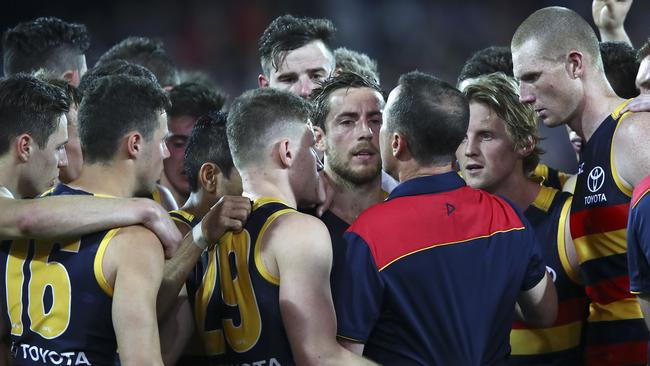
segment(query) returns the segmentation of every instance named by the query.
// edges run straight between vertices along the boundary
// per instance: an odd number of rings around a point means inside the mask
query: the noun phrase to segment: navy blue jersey
[[[6,324],[11,324],[12,362],[16,365],[114,365],[117,343],[112,322],[112,289],[103,274],[102,265],[103,256],[109,242],[118,229],[114,229],[83,236],[79,239],[62,242],[52,242],[28,240],[5,241],[0,246],[0,275],[5,286],[0,286],[2,315]],[[59,184],[49,195],[90,195],[90,193],[78,190]]]
[[[647,363],[647,344],[649,335],[636,297],[630,294],[627,261],[627,229],[630,199],[632,192],[622,184],[617,173],[613,153],[613,140],[616,129],[624,121],[627,114],[621,115],[620,111],[627,103],[623,103],[601,123],[588,141],[583,145],[570,216],[571,235],[574,242],[585,284],[586,292],[591,302],[586,333],[586,365],[638,365]]]
[[[524,214],[531,224],[540,245],[542,255],[556,287],[558,298],[558,315],[553,325],[545,328],[535,328],[516,320],[510,335],[511,355],[508,364],[513,365],[557,365],[575,366],[583,363],[583,330],[587,315],[587,298],[577,274],[572,269],[566,252],[565,233],[565,224],[570,211],[571,195],[553,188],[542,186],[538,195],[531,205],[525,210]]]
[[[633,294],[650,294],[650,195],[646,195],[650,190],[650,175],[641,181],[634,189],[630,212],[628,230],[628,257],[630,280],[630,289]]]
[[[532,231],[527,226],[525,218],[503,199],[468,187],[456,172],[411,179],[395,188],[386,202],[374,206],[362,213],[345,235],[346,242],[345,259],[331,282],[338,321],[338,336],[365,343],[364,355],[383,364],[392,365],[483,365],[504,364],[509,353],[508,337],[513,320],[515,301],[520,292],[531,289],[541,281],[546,271]]]
[[[350,225],[329,210],[326,210],[320,218],[327,227],[332,243],[332,248],[333,260],[331,273],[338,271],[339,263],[343,258],[342,257],[346,244],[343,235],[349,227]]]
[[[279,288],[280,280],[266,270],[261,257],[261,240],[268,226],[280,215],[298,212],[275,198],[262,198],[253,202],[253,209],[245,224],[243,231],[235,234],[227,233],[213,250],[207,252],[208,262],[202,278],[202,284],[194,297],[197,321],[209,324],[211,314],[221,314],[221,324],[213,325],[211,329],[203,328],[205,344],[209,354],[225,356],[224,364],[257,364],[282,366],[295,364],[281,318],[279,302]]]

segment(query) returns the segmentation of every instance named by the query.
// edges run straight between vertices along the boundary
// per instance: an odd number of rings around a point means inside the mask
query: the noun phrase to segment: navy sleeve
[[[530,223],[524,218],[522,218],[526,227],[522,234],[524,242],[528,248],[528,254],[526,259],[528,264],[523,280],[521,288],[521,291],[526,291],[531,289],[537,285],[543,278],[546,272],[546,266],[541,253],[540,247]]]
[[[645,294],[650,293],[650,267],[649,263],[650,255],[650,225],[647,223],[650,218],[650,199],[645,194],[635,205],[631,207],[627,231],[628,249],[627,253],[630,282],[630,290],[634,293],[641,293]]]
[[[346,243],[340,254],[341,259],[331,277],[333,298],[338,322],[337,336],[365,343],[380,315],[383,296],[384,286],[368,244],[359,236],[352,232],[346,232],[344,236]]]

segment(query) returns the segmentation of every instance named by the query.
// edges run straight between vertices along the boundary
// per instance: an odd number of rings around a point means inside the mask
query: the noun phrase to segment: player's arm
[[[622,184],[631,191],[643,178],[650,174],[650,150],[648,147],[648,141],[650,141],[650,113],[632,113],[625,116],[619,125],[615,132],[613,145],[615,166]]]
[[[160,335],[160,341],[162,353],[162,357],[165,365],[175,365],[185,349],[196,328],[192,314],[191,307],[187,297],[187,292],[184,286],[169,314],[164,320],[159,321]]]
[[[630,291],[637,296],[647,326],[650,326],[650,194],[650,176],[643,179],[635,188],[633,193],[633,197],[630,205],[629,222],[627,230],[627,257],[630,285]]]
[[[336,317],[332,301],[330,286],[330,273],[332,261],[331,241],[326,227],[317,218],[300,214],[291,214],[280,217],[271,230],[269,240],[280,274],[280,310],[286,331],[296,363],[302,365],[361,365],[373,363],[358,356],[342,347],[336,340]]]
[[[517,301],[521,312],[520,318],[528,324],[537,327],[546,327],[550,326],[555,322],[557,315],[557,310],[558,302],[555,287],[549,274],[546,273],[539,283],[529,290],[521,291]]]
[[[161,351],[160,346],[156,312],[156,300],[163,273],[164,257],[158,238],[150,231],[140,226],[130,226],[119,230],[109,243],[104,259],[104,273],[108,273],[108,282],[113,284],[112,318],[119,351],[121,365],[162,365]]]
[[[592,5],[592,14],[593,20],[598,28],[602,42],[611,41],[615,41],[624,42],[633,47],[632,43],[624,27],[624,22],[632,4],[633,0],[593,0]]]
[[[65,196],[46,197],[38,199],[18,199],[0,198],[0,206],[2,213],[0,217],[0,239],[11,239],[32,238],[49,240],[70,237],[76,237],[110,228],[141,224],[153,231],[160,239],[164,247],[166,255],[171,256],[179,245],[181,236],[166,211],[152,200],[140,198],[131,198],[125,199],[73,195]]]
[[[161,318],[165,317],[175,302],[181,288],[191,270],[195,265],[206,247],[217,242],[220,237],[227,231],[241,231],[251,209],[251,203],[248,198],[239,196],[223,196],[210,210],[203,218],[196,228],[188,233],[183,240],[181,246],[173,257],[165,262],[164,274],[158,301],[158,313]]]

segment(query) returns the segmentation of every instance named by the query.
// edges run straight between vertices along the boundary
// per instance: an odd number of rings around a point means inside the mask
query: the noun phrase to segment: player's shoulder
[[[110,240],[110,244],[119,251],[119,255],[144,255],[152,253],[157,253],[162,250],[162,246],[160,240],[152,231],[141,225],[134,225],[130,226],[124,227],[118,229],[114,229],[114,233]]]
[[[307,236],[328,231],[324,223],[317,217],[297,211],[292,210],[278,216],[269,228],[275,232],[285,235],[296,236]]]

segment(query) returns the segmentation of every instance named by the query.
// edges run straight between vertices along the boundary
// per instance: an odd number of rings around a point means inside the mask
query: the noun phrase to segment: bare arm
[[[633,47],[632,43],[624,28],[624,22],[632,4],[633,0],[593,0],[592,5],[592,14],[594,22],[598,28],[602,42],[613,41],[625,42]]]
[[[173,257],[165,262],[163,281],[161,287],[158,300],[158,311],[160,318],[164,317],[175,302],[180,290],[188,275],[199,259],[204,248],[197,245],[192,230],[183,239],[181,246]],[[249,199],[241,196],[223,196],[210,210],[200,222],[203,237],[208,244],[216,243],[223,234],[228,231],[241,231],[251,209],[251,203]]]
[[[625,117],[617,129],[614,138],[614,158],[617,172],[622,180],[622,184],[631,191],[643,178],[650,174],[650,149],[648,149],[648,141],[650,141],[650,113],[634,113]]]
[[[60,239],[68,237],[76,237],[110,228],[141,224],[153,231],[159,238],[164,246],[166,255],[171,256],[179,245],[181,238],[180,234],[166,212],[157,204],[151,200],[140,198],[119,199],[75,195],[77,196],[66,196],[46,197],[38,199],[18,199],[0,198],[0,205],[3,213],[0,217],[0,238],[7,239],[33,238],[40,239]]]
[[[296,363],[302,365],[364,365],[373,363],[358,356],[341,346],[336,340],[336,318],[332,301],[330,286],[330,273],[332,261],[332,252],[329,234],[323,223],[308,215],[294,214],[284,217],[282,225],[276,226],[273,235],[273,251],[280,275],[280,308],[283,321]]]
[[[517,302],[519,306],[521,314],[517,314],[525,322],[533,326],[540,327],[547,327],[553,324],[556,320],[558,303],[555,287],[547,272],[540,282],[531,289],[526,291],[522,291],[519,296]]]
[[[104,272],[109,274],[109,282],[111,277],[111,268],[113,268],[114,288],[112,308],[113,323],[116,335],[121,364],[125,366],[132,365],[162,365],[162,361],[156,313],[156,299],[162,278],[164,258],[159,241],[153,233],[140,226],[131,226],[120,230],[111,241],[107,249],[104,261]]]
[[[185,288],[183,288],[170,314],[163,321],[159,321],[160,333],[160,340],[163,360],[165,365],[175,365],[182,354],[195,330],[195,325],[187,295]]]

